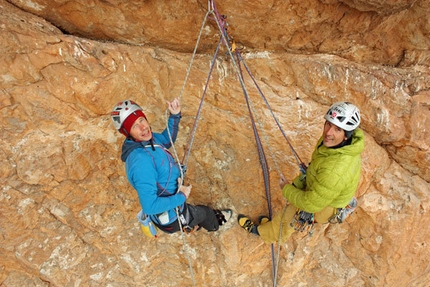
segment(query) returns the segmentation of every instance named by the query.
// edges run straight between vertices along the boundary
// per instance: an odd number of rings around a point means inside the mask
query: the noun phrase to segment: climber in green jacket
[[[294,179],[291,184],[286,184],[286,180],[281,176],[280,183],[283,196],[288,200],[289,204],[285,209],[270,220],[267,216],[260,216],[258,226],[243,214],[239,214],[238,219],[239,225],[249,232],[260,236],[265,243],[272,243],[277,241],[284,242],[296,231],[312,231],[314,223],[324,223],[333,222],[333,218],[344,217],[335,222],[342,222],[345,218],[345,214],[340,214],[357,204],[354,197],[360,178],[361,162],[361,153],[364,149],[364,132],[358,128],[360,121],[360,112],[356,106],[348,102],[339,102],[332,105],[325,116],[325,122],[322,136],[318,141],[305,175],[301,174]]]

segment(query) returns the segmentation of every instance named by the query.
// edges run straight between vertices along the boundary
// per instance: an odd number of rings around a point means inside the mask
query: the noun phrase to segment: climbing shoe
[[[225,224],[232,216],[233,213],[231,209],[225,209],[223,210],[214,210],[215,212],[216,217],[220,226]]]
[[[239,225],[243,228],[249,233],[251,233],[259,235],[257,228],[257,227],[249,218],[242,214],[239,214],[238,217],[238,221]]]
[[[258,221],[260,225],[263,224],[267,223],[269,220],[269,218],[267,216],[263,215],[262,215],[258,217]]]

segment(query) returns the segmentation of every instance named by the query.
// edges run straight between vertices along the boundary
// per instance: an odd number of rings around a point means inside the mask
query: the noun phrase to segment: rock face
[[[258,1],[250,3],[243,1],[225,0],[215,2],[214,6],[221,14],[226,15],[232,35],[236,41],[248,49],[259,51],[274,51],[282,53],[288,52],[296,54],[326,54],[337,55],[355,62],[399,66],[409,59],[409,52],[413,51],[416,57],[424,53],[423,57],[428,58],[429,36],[430,25],[427,19],[430,9],[428,0],[388,0],[378,1],[354,0]],[[15,5],[46,19],[68,33],[93,39],[94,38],[139,45],[146,45],[165,48],[170,50],[188,53],[192,51],[203,19],[208,10],[208,1],[201,0],[168,2],[155,0],[137,1],[120,0],[100,1],[75,0],[71,1],[61,0],[57,1],[43,0],[9,0]],[[215,22],[211,22],[204,31],[200,51],[205,52],[212,52],[219,36]]]
[[[0,107],[1,117],[0,182],[1,248],[0,283],[8,286],[273,286],[271,249],[258,238],[246,234],[233,220],[218,233],[201,231],[190,235],[161,235],[156,240],[142,236],[135,216],[140,209],[136,193],[129,185],[119,156],[123,138],[110,123],[109,112],[118,101],[129,97],[142,105],[154,131],[165,128],[165,101],[181,96],[183,112],[180,135],[175,146],[180,159],[184,153],[206,83],[214,51],[220,37],[217,25],[209,18],[203,29],[200,45],[184,85],[196,40],[209,5],[203,1],[8,1],[0,0],[1,74]],[[242,49],[241,54],[294,147],[304,162],[308,162],[316,141],[322,132],[323,116],[331,102],[350,100],[361,109],[366,140],[361,181],[357,193],[359,208],[344,224],[318,226],[312,238],[299,233],[279,247],[277,286],[427,286],[429,281],[429,184],[430,104],[429,1],[262,1],[255,3],[227,0],[216,6],[220,13],[227,15],[228,31]],[[219,208],[227,207],[255,218],[268,213],[264,183],[250,119],[234,62],[223,45],[214,65],[189,160],[187,179],[193,186],[190,202]],[[293,156],[270,112],[246,74],[244,83],[250,96],[270,168],[271,202],[274,214],[286,204],[277,185],[280,173],[291,179],[299,172]]]

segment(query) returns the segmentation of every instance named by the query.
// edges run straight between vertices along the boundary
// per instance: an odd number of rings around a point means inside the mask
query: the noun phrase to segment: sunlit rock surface
[[[122,138],[110,122],[109,112],[118,100],[130,98],[141,104],[156,132],[166,127],[166,100],[181,96],[183,112],[180,135],[175,146],[181,161],[203,94],[212,58],[220,36],[217,25],[209,19],[203,30],[200,46],[183,89],[192,54],[208,4],[203,1],[90,1],[0,1],[1,73],[0,107],[1,117],[0,179],[2,188],[0,195],[0,283],[8,286],[273,286],[271,247],[241,229],[234,220],[214,234],[201,231],[191,235],[160,235],[158,239],[148,239],[142,235],[135,217],[140,208],[135,191],[129,186],[119,157]],[[312,238],[298,233],[280,247],[277,286],[427,286],[429,281],[429,155],[430,93],[428,1],[322,1],[265,1],[263,5],[228,0],[216,4],[220,13],[227,15],[230,35],[243,47],[242,55],[289,139],[303,161],[308,163],[317,138],[321,135],[324,115],[331,102],[351,100],[361,109],[366,140],[361,181],[357,193],[359,208],[344,224],[318,226]],[[214,66],[190,155],[186,181],[193,185],[190,202],[219,208],[228,207],[255,218],[268,212],[264,182],[248,111],[234,63],[223,45]],[[277,185],[280,172],[291,180],[299,171],[294,158],[270,111],[262,100],[249,77],[244,77],[270,169],[272,208],[275,214],[286,204]]]

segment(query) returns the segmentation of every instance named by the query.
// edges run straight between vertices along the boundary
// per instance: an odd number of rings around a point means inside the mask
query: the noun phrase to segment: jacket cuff
[[[302,179],[302,175],[297,176],[294,180],[293,179],[292,185],[299,189],[302,189],[303,190],[305,186],[306,181]]]
[[[178,194],[182,195],[185,199],[186,201],[187,198],[185,194],[181,191],[179,191]]]
[[[173,118],[181,118],[182,116],[181,117],[181,112],[177,113],[179,114],[170,114],[170,117]]]

